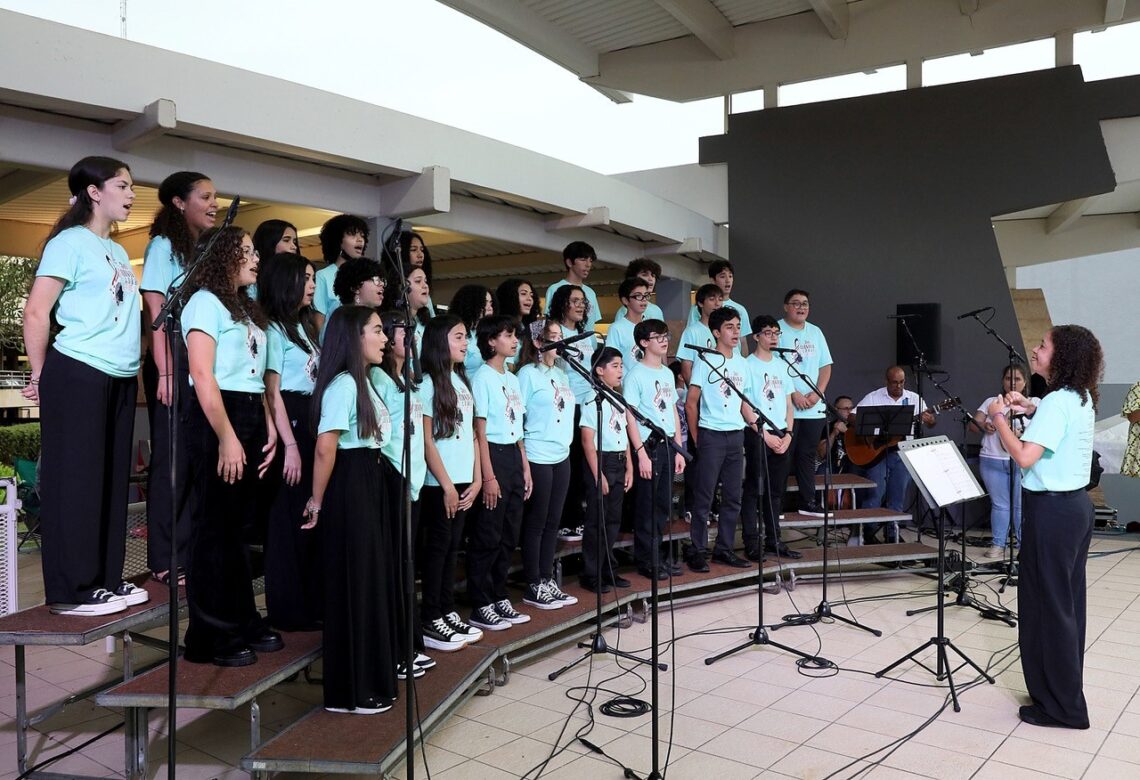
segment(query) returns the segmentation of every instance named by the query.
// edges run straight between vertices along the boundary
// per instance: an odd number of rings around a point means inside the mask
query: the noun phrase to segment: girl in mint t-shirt
[[[125,251],[110,238],[113,224],[128,218],[134,198],[133,183],[127,165],[107,157],[86,157],[73,166],[67,179],[72,203],[49,234],[24,311],[24,338],[32,375],[22,395],[41,406],[41,509],[42,564],[46,600],[53,613],[80,616],[111,614],[147,600],[146,591],[123,581],[128,484],[141,335],[138,284]],[[61,329],[51,343],[49,328],[53,316]]]
[[[237,226],[205,231],[198,242],[202,249],[217,235],[211,251],[200,260],[180,323],[186,341],[194,399],[189,408],[186,436],[189,458],[193,531],[187,583],[190,618],[185,638],[186,661],[238,667],[257,662],[255,651],[272,652],[283,646],[280,636],[267,628],[254,603],[249,562],[244,547],[243,529],[258,512],[259,482],[274,459],[278,439],[264,396],[267,319],[257,303],[251,300],[243,289],[257,280],[258,261],[250,236]]]
[[[316,315],[311,305],[315,287],[315,268],[306,258],[294,253],[280,253],[259,261],[259,300],[269,319],[265,381],[267,403],[273,416],[279,442],[277,458],[267,475],[266,499],[269,503],[265,555],[266,604],[269,623],[282,630],[315,630],[321,621],[322,599],[319,532],[302,530],[302,516],[311,483],[315,441],[312,431],[310,408],[318,370],[320,351],[317,345]]]
[[[393,534],[386,493],[394,470],[381,451],[392,436],[391,418],[372,379],[372,369],[380,364],[388,342],[379,315],[369,307],[350,305],[337,308],[329,319],[312,406],[319,415],[312,493],[307,510],[308,522],[323,529],[325,607],[323,644],[325,653],[324,706],[331,711],[370,715],[390,708],[397,694],[398,632],[393,602],[399,592],[398,552],[392,547]]]
[[[192,398],[188,379],[189,373],[184,343],[170,341],[164,322],[153,334],[148,352],[144,358],[142,376],[151,435],[151,459],[147,476],[147,564],[157,581],[166,582],[171,562],[172,533],[177,532],[177,565],[181,570],[186,565],[191,526],[188,498],[189,486],[187,457],[180,452],[175,460],[176,472],[172,483],[171,472],[172,404],[177,386],[180,410],[183,414]],[[214,226],[218,206],[216,189],[208,176],[194,171],[178,171],[166,177],[158,188],[160,208],[149,231],[150,238],[145,251],[140,287],[143,299],[145,323],[149,325],[160,317],[169,289],[182,285],[187,264],[193,260],[195,243],[202,232]],[[177,526],[171,517],[177,505]]]

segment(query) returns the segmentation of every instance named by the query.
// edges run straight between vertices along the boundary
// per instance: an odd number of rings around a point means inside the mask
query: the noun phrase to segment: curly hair
[[[1091,398],[1094,410],[1098,408],[1099,398],[1098,384],[1103,375],[1104,367],[1103,351],[1100,342],[1090,330],[1078,325],[1062,325],[1053,327],[1050,332],[1054,350],[1050,361],[1048,390],[1068,389],[1077,393],[1082,398],[1082,405]]]
[[[509,278],[501,283],[497,288],[494,295],[497,305],[497,313],[508,315],[520,319],[524,325],[528,325],[532,322],[540,318],[541,314],[539,310],[538,297],[534,286],[530,281],[519,278]],[[519,302],[519,289],[525,285],[530,288],[533,300],[532,310],[526,316],[522,314]]]
[[[558,288],[548,302],[548,317],[560,323],[565,323],[571,294],[576,291],[582,293],[585,298],[584,291],[581,286],[567,284]],[[586,332],[585,326],[591,314],[591,304],[586,296],[583,318],[575,326],[578,333]]]
[[[234,280],[243,259],[242,240],[248,233],[237,225],[223,228],[209,228],[200,237],[194,253],[200,254],[214,236],[219,235],[209,253],[200,260],[194,276],[188,284],[190,296],[199,290],[206,290],[214,294],[230,314],[234,322],[249,321],[264,330],[268,328],[268,319],[258,303],[250,298],[243,289],[234,288]]]
[[[348,214],[339,214],[326,221],[320,230],[319,237],[322,253],[322,257],[326,263],[336,263],[342,255],[341,246],[343,238],[347,235],[363,235],[366,247],[370,236],[370,232],[366,221],[360,217]]]
[[[188,200],[198,182],[211,180],[204,174],[192,171],[179,171],[168,176],[161,182],[158,193],[161,206],[149,231],[150,238],[165,237],[171,242],[173,256],[182,269],[192,256],[195,246],[193,234],[183,212],[175,206],[173,199],[177,197],[184,201]]]
[[[485,286],[474,284],[468,284],[461,287],[455,292],[450,301],[448,312],[457,316],[461,319],[469,332],[475,331],[478,321],[483,318],[486,305],[487,296],[491,296],[493,310],[497,310],[493,293]]]

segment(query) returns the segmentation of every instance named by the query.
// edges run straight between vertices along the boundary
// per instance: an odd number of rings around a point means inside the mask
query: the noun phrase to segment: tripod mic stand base
[[[603,635],[599,633],[594,633],[589,642],[578,642],[578,648],[589,649],[583,655],[561,668],[548,675],[548,680],[553,681],[566,672],[592,656],[608,654],[638,663],[652,666],[653,662],[649,659],[642,658],[634,654],[608,647],[607,643]],[[661,671],[667,671],[668,667],[666,663],[658,663],[657,668]]]
[[[709,657],[704,660],[705,665],[710,665],[728,656],[748,648],[760,646],[770,646],[798,656],[810,660],[813,656],[791,647],[772,641],[769,636],[768,630],[765,626],[760,625],[749,635],[749,640],[716,655]]]
[[[829,602],[824,599],[816,608],[814,612],[801,614],[793,617],[790,622],[773,626],[773,630],[791,625],[807,625],[831,620],[841,622],[868,632],[877,637],[883,636],[881,631],[862,624],[854,620],[834,613]]]
[[[960,712],[961,708],[957,696],[956,688],[952,675],[953,671],[950,666],[947,648],[953,650],[965,663],[971,667],[990,684],[995,684],[995,679],[986,672],[954,645],[950,639],[943,636],[935,636],[883,669],[875,673],[875,678],[881,678],[889,672],[906,661],[910,660],[934,674],[938,681],[947,680],[955,712]],[[929,647],[934,647],[936,651],[936,669],[932,669],[915,657]]]

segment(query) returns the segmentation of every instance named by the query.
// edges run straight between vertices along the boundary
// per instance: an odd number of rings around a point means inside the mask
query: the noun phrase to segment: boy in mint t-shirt
[[[614,319],[606,336],[606,345],[615,349],[620,353],[625,363],[632,366],[640,357],[640,351],[634,342],[634,327],[645,318],[649,300],[649,288],[645,281],[636,277],[624,279],[619,287],[618,294],[626,313]]]
[[[681,375],[686,387],[691,379],[694,364],[697,359],[696,353],[684,345],[689,344],[710,348],[715,348],[715,340],[708,325],[709,318],[714,311],[723,306],[723,294],[718,286],[712,283],[700,286],[696,294],[696,309],[699,313],[699,319],[688,323],[677,346],[676,356],[681,362]]]
[[[740,320],[735,308],[720,308],[710,316],[709,324],[716,341],[716,355],[700,355],[695,365],[686,403],[690,439],[701,453],[697,463],[690,536],[692,544],[685,552],[686,564],[695,572],[709,571],[705,557],[708,541],[708,518],[718,481],[721,485],[719,528],[713,560],[738,568],[747,568],[750,564],[734,553],[736,527],[740,512],[743,469],[744,427],[756,425],[756,413],[733,391],[732,386],[747,397],[752,393],[751,376],[745,360],[739,353]]]
[[[734,283],[734,266],[727,260],[718,260],[709,265],[708,276],[721,291],[722,295],[722,305],[736,310],[741,321],[741,331],[742,351],[747,354],[746,338],[751,334],[749,314],[743,305],[731,299],[731,293]],[[689,321],[694,322],[700,319],[701,314],[697,306],[693,306],[690,312]]]
[[[599,303],[595,291],[585,283],[597,258],[596,253],[592,246],[585,242],[576,241],[567,245],[563,251],[563,262],[566,269],[565,278],[549,286],[545,294],[545,303],[548,310],[555,292],[561,287],[568,284],[580,287],[586,297],[588,306],[585,318],[585,330],[593,330],[600,318]]]

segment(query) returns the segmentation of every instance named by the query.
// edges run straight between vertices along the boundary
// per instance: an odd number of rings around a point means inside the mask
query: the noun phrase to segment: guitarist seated
[[[859,492],[859,503],[861,507],[879,508],[884,506],[901,514],[906,508],[906,497],[912,480],[898,453],[896,438],[877,443],[868,437],[857,437],[872,447],[880,448],[881,452],[865,466],[852,464],[854,473],[860,473],[875,483],[875,489]],[[923,410],[917,417],[927,428],[935,426],[936,418],[916,393],[905,388],[906,376],[904,369],[899,366],[891,366],[886,373],[886,383],[884,387],[867,394],[859,403],[847,421],[849,431],[856,430],[855,422],[859,407],[894,405],[907,405]],[[863,544],[877,544],[876,535],[881,524],[863,524]],[[893,543],[898,541],[894,527],[888,524],[886,541]],[[848,456],[852,456],[852,447],[848,445]]]

